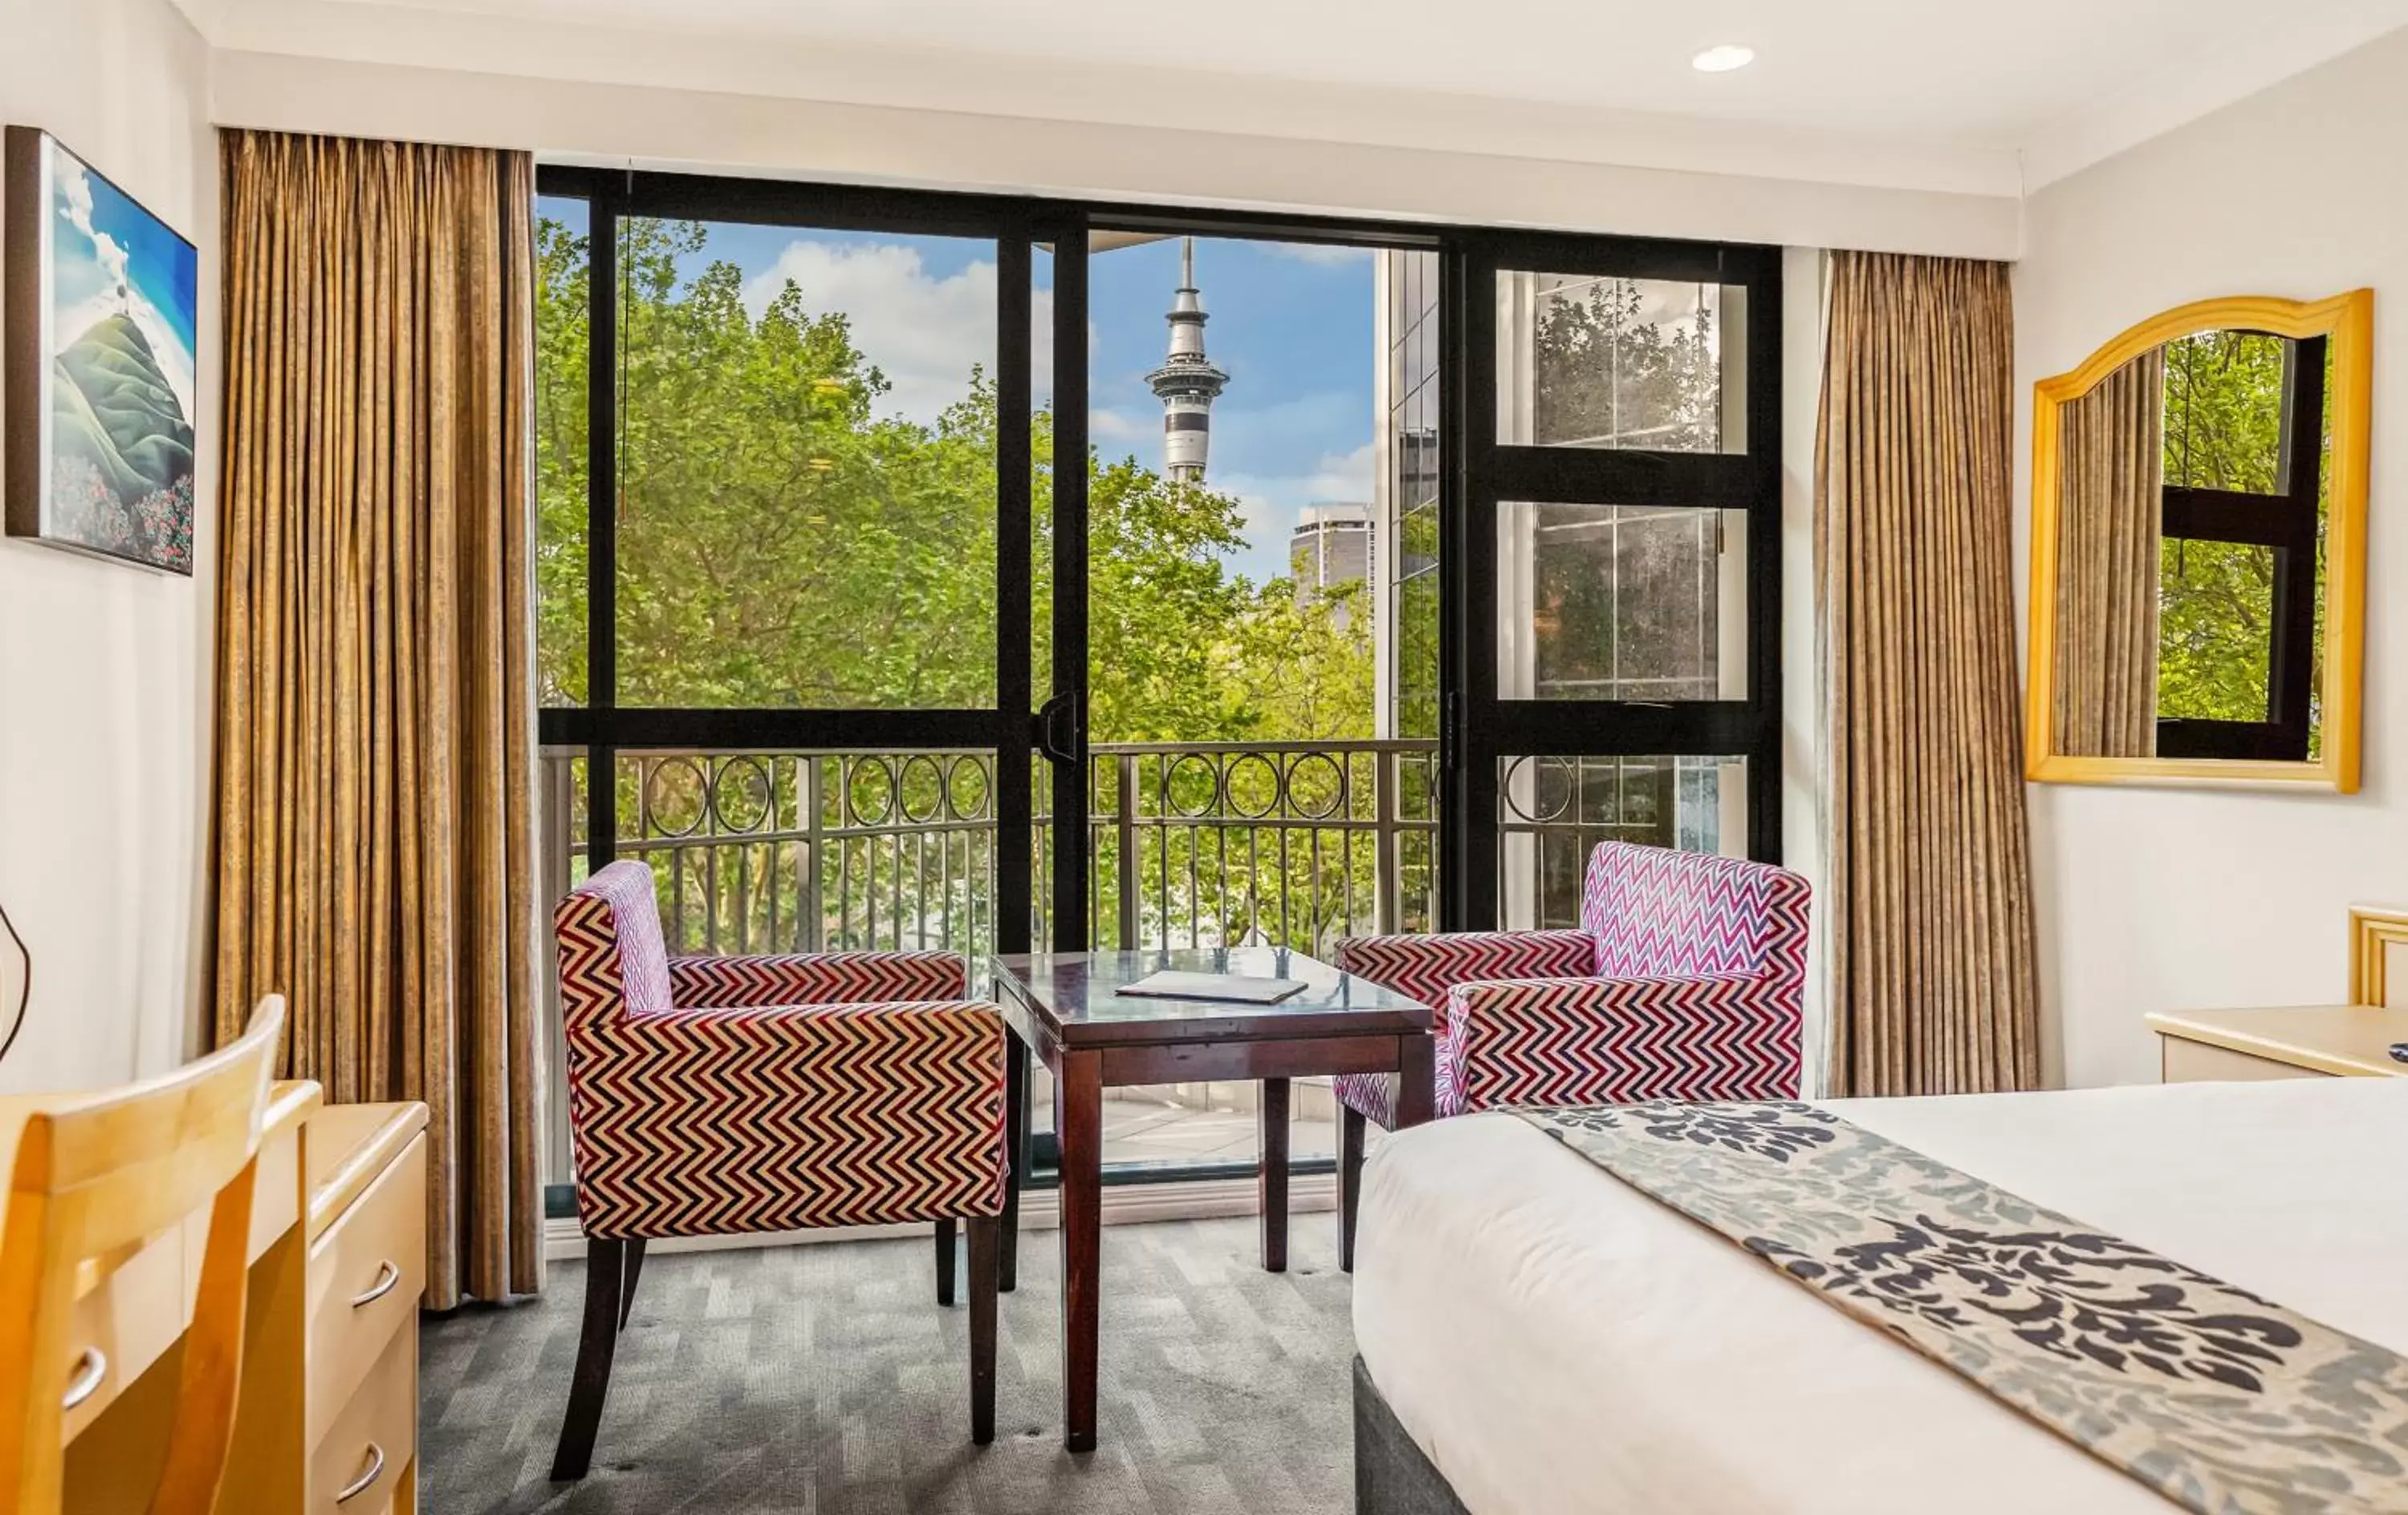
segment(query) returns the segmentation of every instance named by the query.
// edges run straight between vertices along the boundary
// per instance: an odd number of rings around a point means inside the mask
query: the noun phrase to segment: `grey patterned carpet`
[[[1019,1291],[1001,1299],[997,1441],[982,1450],[968,1439],[968,1308],[935,1306],[932,1251],[925,1242],[866,1242],[652,1257],[619,1353],[592,1475],[580,1485],[551,1485],[546,1477],[575,1355],[583,1266],[556,1264],[539,1301],[509,1308],[469,1308],[423,1329],[422,1508],[430,1515],[997,1515],[1019,1511],[1082,1515],[1310,1515],[1351,1508],[1349,1281],[1336,1270],[1331,1218],[1303,1214],[1292,1228],[1290,1273],[1261,1273],[1253,1219],[1106,1227],[1099,1450],[1075,1458],[1060,1448],[1059,1252],[1054,1232],[1024,1236]]]

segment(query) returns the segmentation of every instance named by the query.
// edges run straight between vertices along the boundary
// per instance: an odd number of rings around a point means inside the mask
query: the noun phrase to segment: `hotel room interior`
[[[0,0],[0,1515],[801,1512],[1495,1515],[2408,1512],[2408,992],[2387,989],[2408,935],[2408,0],[2026,0],[2000,9],[1859,0],[1146,7],[1058,0]]]

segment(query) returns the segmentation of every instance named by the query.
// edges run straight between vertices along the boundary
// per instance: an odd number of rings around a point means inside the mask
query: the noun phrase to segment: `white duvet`
[[[1833,1309],[1723,1238],[1631,1189],[1514,1117],[1491,1113],[1442,1122],[1386,1139],[1366,1166],[1353,1303],[1359,1351],[1398,1418],[1474,1515],[1850,1515],[1914,1511],[2165,1515],[2173,1506],[1901,1344]],[[2408,1079],[2336,1079],[1828,1103],[1828,1109],[1952,1165],[2344,1330],[2408,1351]]]

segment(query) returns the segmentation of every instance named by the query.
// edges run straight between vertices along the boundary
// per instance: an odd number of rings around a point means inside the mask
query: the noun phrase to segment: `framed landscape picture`
[[[0,261],[5,261],[5,473],[7,534],[188,576],[193,571],[195,342],[198,272],[196,248],[43,131],[10,125],[5,140],[5,199],[0,204]]]

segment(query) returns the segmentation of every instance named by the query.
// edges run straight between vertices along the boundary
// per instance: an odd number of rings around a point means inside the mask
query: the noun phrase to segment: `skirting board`
[[[1115,1186],[1103,1190],[1102,1222],[1108,1225],[1254,1215],[1259,1208],[1256,1179],[1238,1179]],[[648,1255],[867,1239],[887,1239],[931,1236],[932,1228],[927,1222],[882,1226],[841,1227],[724,1236],[666,1238],[649,1244]],[[1293,1175],[1290,1180],[1290,1215],[1333,1211],[1336,1208],[1335,1174]],[[574,1218],[553,1218],[545,1222],[545,1255],[548,1261],[582,1260],[586,1240]],[[1025,1192],[1021,1203],[1021,1230],[1053,1229],[1059,1225],[1058,1190]]]

